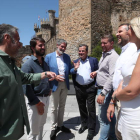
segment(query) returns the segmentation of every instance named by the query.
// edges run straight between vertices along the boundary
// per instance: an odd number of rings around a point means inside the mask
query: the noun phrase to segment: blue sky
[[[38,20],[38,16],[40,16],[40,18],[48,18],[48,13],[45,12],[49,10],[54,10],[56,11],[55,16],[58,17],[59,13],[59,0],[0,0],[0,24],[4,23],[13,25],[14,26],[18,27],[19,30],[20,40],[23,44],[24,45],[29,45],[29,42],[33,35],[35,34],[34,29],[34,23],[35,23],[39,24]]]

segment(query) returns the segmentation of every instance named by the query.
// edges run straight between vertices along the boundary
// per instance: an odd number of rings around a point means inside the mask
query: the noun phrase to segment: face
[[[7,49],[8,54],[12,57],[15,57],[17,54],[20,47],[21,49],[22,45],[20,41],[19,43],[20,38],[18,32],[16,32],[13,38],[13,40],[10,36],[10,41],[8,43],[8,51]]]
[[[128,31],[125,29],[128,28],[127,25],[124,25],[120,27],[119,26],[118,31],[116,35],[118,39],[118,44],[122,47],[128,43],[129,41]]]
[[[35,48],[32,48],[33,51],[35,56],[43,56],[45,53],[45,43],[43,42],[41,42],[37,40],[36,43],[36,44]]]
[[[113,41],[111,42],[108,41],[108,38],[104,38],[106,39],[101,39],[101,45],[103,52],[107,52],[111,50],[112,48],[113,50],[113,46],[114,42]]]
[[[81,46],[83,47],[79,47],[79,57],[83,60],[85,60],[86,59],[88,55],[88,51],[86,51],[86,46]]]
[[[57,52],[60,56],[61,55],[65,52],[66,48],[67,45],[64,43],[60,44],[62,45],[57,45]]]

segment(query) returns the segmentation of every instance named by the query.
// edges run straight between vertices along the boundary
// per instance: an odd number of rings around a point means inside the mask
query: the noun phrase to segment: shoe
[[[79,134],[83,133],[87,128],[87,126],[81,126],[79,130],[78,131]]]
[[[93,140],[94,134],[89,134],[88,133],[87,138],[86,140]]]
[[[56,138],[56,130],[52,130],[50,136],[50,140],[55,140]]]
[[[56,134],[60,131],[60,127],[55,128],[57,129],[51,131],[50,138],[50,140],[55,140],[56,138]]]
[[[61,131],[67,133],[71,133],[71,130],[65,127],[66,126],[63,126],[59,127]]]

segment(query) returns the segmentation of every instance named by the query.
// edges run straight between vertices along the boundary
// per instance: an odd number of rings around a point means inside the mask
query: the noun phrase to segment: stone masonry
[[[53,52],[56,48],[56,38],[61,38],[65,39],[68,43],[67,49],[66,51],[70,56],[72,60],[78,58],[78,45],[81,44],[87,44],[89,47],[89,54],[91,54],[92,48],[94,48],[99,42],[102,36],[103,35],[109,33],[116,34],[118,26],[123,23],[127,23],[128,22],[133,18],[137,16],[140,16],[140,0],[74,0],[70,1],[64,0],[59,0],[59,19],[55,17],[55,12],[54,10],[50,10],[48,11],[49,15],[49,20],[41,19],[41,27],[38,27],[36,23],[34,26],[34,29],[36,33],[36,36],[39,36],[45,39],[46,43],[46,54]],[[18,60],[21,60],[21,57],[31,54],[30,50],[28,48],[22,48],[19,53],[18,57]]]

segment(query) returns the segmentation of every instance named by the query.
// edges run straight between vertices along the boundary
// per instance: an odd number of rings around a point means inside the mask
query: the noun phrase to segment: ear
[[[34,47],[31,47],[31,48],[34,53],[35,48],[34,50]]]
[[[6,40],[10,40],[10,38],[9,34],[4,34],[4,39]]]

